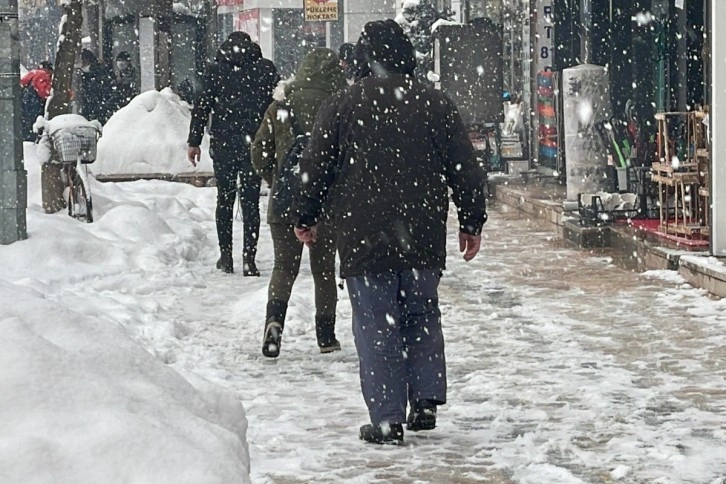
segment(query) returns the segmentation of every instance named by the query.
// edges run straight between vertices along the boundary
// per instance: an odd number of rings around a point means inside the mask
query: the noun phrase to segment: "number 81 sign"
[[[541,71],[552,68],[553,63],[554,33],[554,22],[553,9],[551,0],[537,0],[537,50],[537,71]]]

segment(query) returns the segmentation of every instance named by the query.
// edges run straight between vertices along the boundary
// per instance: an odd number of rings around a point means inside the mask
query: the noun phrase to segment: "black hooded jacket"
[[[295,208],[298,215],[297,226],[312,226],[319,220],[324,201],[331,197],[338,237],[342,277],[414,269],[444,269],[446,255],[446,222],[449,210],[449,187],[457,207],[460,231],[478,236],[486,220],[485,199],[486,173],[478,163],[457,108],[446,95],[420,83],[412,76],[415,65],[413,47],[399,26],[392,21],[367,23],[356,50],[361,81],[325,102],[319,111],[310,141],[299,165],[305,182]]]
[[[279,80],[277,70],[272,62],[263,58],[259,45],[251,41],[248,35],[240,32],[235,32],[221,45],[214,62],[209,67],[205,77],[203,90],[195,101],[188,140],[189,146],[200,146],[210,113],[212,115],[211,136],[225,139],[238,140],[248,137],[252,139],[258,129],[267,106],[272,102],[272,93]]]

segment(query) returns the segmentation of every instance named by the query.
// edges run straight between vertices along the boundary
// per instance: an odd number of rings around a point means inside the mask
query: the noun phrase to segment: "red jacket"
[[[40,69],[36,69],[27,73],[21,80],[21,86],[26,87],[30,84],[44,101],[50,96],[52,85],[52,80],[50,74],[44,70]]]

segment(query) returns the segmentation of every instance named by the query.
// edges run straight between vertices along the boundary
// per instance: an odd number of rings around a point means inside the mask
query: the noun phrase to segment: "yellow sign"
[[[305,21],[324,21],[329,22],[338,20],[338,0],[304,0],[304,9]]]

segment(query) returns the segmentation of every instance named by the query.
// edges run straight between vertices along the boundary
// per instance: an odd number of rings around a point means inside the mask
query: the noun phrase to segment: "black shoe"
[[[281,340],[283,328],[280,323],[273,321],[268,321],[265,326],[263,343],[262,352],[265,357],[272,358],[278,357],[280,353]]]
[[[233,265],[233,258],[231,254],[222,253],[216,264],[216,268],[226,273],[230,274],[234,272]]]
[[[436,426],[436,404],[433,403],[427,400],[422,400],[413,404],[407,419],[407,430],[414,431],[433,430]]]
[[[401,445],[403,442],[403,428],[402,424],[379,425],[367,424],[360,427],[359,436],[360,439],[370,443],[394,445]]]
[[[256,261],[253,260],[244,262],[243,267],[243,276],[248,277],[250,276],[255,277],[259,277],[260,273],[256,266],[255,262]]]
[[[331,317],[321,316],[316,316],[316,334],[317,340],[321,353],[329,353],[340,350],[341,348],[339,341],[335,338],[335,316]]]
[[[341,346],[338,340],[334,339],[332,342],[320,343],[319,341],[318,345],[322,354],[330,353],[341,350]]]

